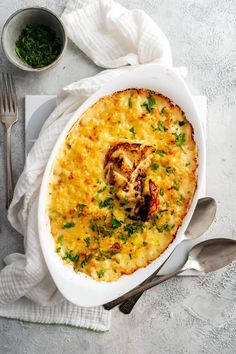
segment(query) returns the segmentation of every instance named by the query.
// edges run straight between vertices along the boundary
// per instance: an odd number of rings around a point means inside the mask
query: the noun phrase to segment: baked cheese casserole
[[[96,280],[109,282],[117,280],[124,274],[129,274],[147,265],[161,255],[173,240],[187,212],[196,188],[197,180],[197,149],[193,134],[193,129],[181,108],[162,95],[145,89],[127,89],[102,98],[85,112],[70,130],[54,162],[49,185],[48,210],[50,220],[51,232],[55,240],[55,249],[65,262],[72,265],[75,271],[85,273]]]

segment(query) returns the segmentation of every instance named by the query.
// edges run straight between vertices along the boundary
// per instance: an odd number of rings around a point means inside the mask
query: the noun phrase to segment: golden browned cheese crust
[[[55,160],[48,189],[48,210],[52,234],[55,240],[55,249],[65,262],[72,265],[75,271],[85,273],[97,281],[115,281],[125,274],[129,274],[147,265],[161,254],[173,240],[187,212],[196,188],[197,180],[197,148],[194,140],[192,127],[179,107],[162,95],[145,89],[128,89],[100,99],[81,116],[71,129]]]

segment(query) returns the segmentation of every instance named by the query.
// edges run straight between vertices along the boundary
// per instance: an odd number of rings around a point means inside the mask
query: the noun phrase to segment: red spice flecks
[[[119,242],[115,242],[111,247],[113,249],[117,250],[121,250],[121,246]]]
[[[144,113],[142,113],[140,117],[140,119],[142,119],[146,117],[147,115]]]
[[[73,173],[71,171],[70,174],[68,178],[69,180],[73,180],[74,178]]]
[[[96,251],[94,250],[98,250],[99,247],[97,246],[93,246],[92,245],[91,250]]]
[[[89,258],[93,255],[92,254],[91,252],[87,253],[82,253],[80,254],[82,258],[84,258],[86,260],[91,259]]]

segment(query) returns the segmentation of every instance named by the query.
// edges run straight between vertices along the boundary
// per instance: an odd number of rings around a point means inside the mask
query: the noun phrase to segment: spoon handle
[[[131,297],[126,301],[119,306],[120,311],[124,313],[125,314],[130,314],[130,313],[137,302],[142,295],[144,293],[140,293]],[[162,264],[159,268],[154,271],[141,285],[149,283],[154,279],[159,272],[169,259],[172,254],[173,254],[174,250],[173,250]]]
[[[181,273],[187,269],[184,264],[184,266],[177,270],[165,276],[159,277],[157,277],[152,281],[148,283],[142,285],[142,284],[138,286],[132,290],[112,301],[105,304],[104,307],[106,310],[110,310],[121,303],[128,300],[131,297],[135,295],[142,294],[144,291],[149,289],[173,277]]]

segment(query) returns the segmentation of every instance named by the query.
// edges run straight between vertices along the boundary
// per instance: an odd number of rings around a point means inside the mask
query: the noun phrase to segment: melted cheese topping
[[[162,95],[143,89],[129,89],[101,99],[85,112],[71,129],[55,160],[48,189],[48,211],[50,219],[51,232],[55,240],[55,249],[65,262],[73,265],[76,272],[84,272],[95,280],[108,281],[117,280],[123,274],[129,274],[142,267],[146,266],[163,252],[173,240],[187,212],[196,187],[197,150],[193,135],[192,127],[179,107]],[[152,146],[155,151],[143,177],[143,192],[148,191],[148,183],[151,179],[157,188],[158,198],[158,205],[154,215],[147,220],[135,219],[128,213],[125,202],[121,203],[117,197],[114,185],[109,185],[105,177],[104,169],[105,157],[110,147],[120,142],[137,143],[143,146]]]

